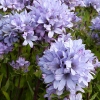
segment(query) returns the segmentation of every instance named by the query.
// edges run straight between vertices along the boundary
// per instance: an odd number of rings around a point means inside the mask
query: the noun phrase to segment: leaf
[[[10,100],[9,94],[7,92],[3,91],[2,92],[4,95],[6,99],[6,100]]]
[[[40,78],[42,73],[41,70],[38,70],[34,73],[36,77]]]
[[[34,93],[28,81],[27,82],[28,86],[30,91],[32,95],[32,97]]]
[[[4,85],[1,89],[4,91],[8,91],[6,90],[8,89],[10,84],[9,83],[9,79],[8,79],[5,85],[5,87]]]
[[[96,84],[97,87],[100,92],[100,85],[98,84]]]
[[[96,93],[92,96],[90,100],[94,100],[96,97],[98,93],[99,92]]]

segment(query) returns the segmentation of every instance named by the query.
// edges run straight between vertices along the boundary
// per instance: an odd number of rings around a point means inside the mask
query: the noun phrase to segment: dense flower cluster
[[[95,17],[97,18],[92,19],[92,20],[91,23],[92,21],[92,26],[90,28],[93,30],[100,30],[100,16]]]
[[[28,4],[27,9],[31,11],[24,10],[23,12],[19,13],[14,13],[14,12],[11,14],[3,16],[1,16],[0,25],[1,30],[0,31],[0,39],[9,46],[13,45],[13,43],[17,42],[22,36],[24,40],[23,45],[25,45],[29,44],[31,48],[34,46],[33,41],[42,40],[49,42],[51,38],[51,41],[55,33],[59,34],[63,34],[63,31],[65,31],[65,28],[71,28],[73,26],[73,22],[75,22],[79,20],[79,18],[69,9],[68,8],[64,3],[62,4],[60,0],[57,1],[57,0],[52,1],[48,0],[43,1],[39,0],[34,0],[33,4],[35,5],[29,6]],[[23,4],[22,2],[21,4]]]
[[[85,45],[83,44],[81,39],[77,40],[73,40],[68,36],[64,35],[61,37],[57,39],[59,40],[54,42],[56,43],[52,43],[50,49],[46,50],[45,51],[43,57],[42,56],[39,60],[39,65],[43,73],[44,82],[48,84],[47,87],[47,92],[46,97],[50,98],[50,95],[53,93],[57,93],[55,94],[60,95],[62,94],[64,90],[66,90],[70,91],[70,100],[75,100],[76,92],[79,91],[84,92],[82,88],[88,86],[88,82],[90,82],[93,77],[92,75],[94,70],[95,70],[95,66],[96,68],[98,64],[97,59],[94,55],[90,50],[85,50]],[[71,99],[72,98],[74,99]]]
[[[6,11],[7,9],[16,10],[18,11],[23,9],[24,7],[29,5],[30,4],[30,0],[0,0],[0,9],[3,9],[3,11]]]
[[[82,40],[81,39],[77,40],[72,40],[71,35],[69,34],[65,35],[66,31],[66,29],[72,29],[74,25],[74,23],[78,22],[80,20],[73,11],[75,11],[75,7],[79,6],[86,7],[92,5],[99,13],[100,9],[100,0],[0,0],[0,10],[5,12],[0,17],[0,58],[5,54],[12,50],[14,46],[18,44],[16,43],[20,43],[20,48],[22,44],[24,46],[25,46],[29,44],[30,48],[31,48],[29,52],[33,50],[34,43],[38,41],[42,43],[47,42],[49,42],[50,48],[44,51],[44,55],[40,58],[38,64],[43,74],[42,74],[44,81],[47,85],[46,92],[48,93],[44,96],[46,97],[50,100],[51,100],[51,95],[53,94],[57,94],[58,96],[62,95],[64,91],[68,91],[70,92],[69,96],[64,98],[64,100],[82,100],[82,94],[77,92],[84,92],[83,88],[87,87],[89,82],[93,79],[93,75],[95,71],[95,68],[99,66],[99,64],[98,60],[90,50],[86,50],[85,48],[85,44],[82,44]],[[19,57],[15,62],[14,60],[9,64],[16,70],[21,70],[25,72],[27,72],[30,65],[30,61],[26,61],[24,57]],[[92,22],[91,30],[100,30],[100,17],[98,16],[90,22]],[[92,37],[94,37],[98,38],[99,35],[95,34],[96,35],[92,34]],[[56,40],[54,39],[58,37],[60,37]],[[50,41],[52,40],[56,41],[54,42]],[[10,57],[13,58],[12,54]]]
[[[25,58],[19,57],[18,60],[15,61],[17,62],[13,61],[9,64],[15,69],[18,70],[20,69],[24,71],[25,72],[29,71],[28,70],[28,65],[29,67],[30,63],[29,61],[25,61]]]
[[[79,6],[84,7],[90,6],[90,5],[94,7],[94,9],[98,12],[100,12],[100,0],[60,0],[63,2],[67,5],[70,7],[68,8],[72,8],[70,9],[75,10],[75,7]]]
[[[90,26],[91,32],[90,31],[89,36],[93,39],[96,44],[96,45],[100,45],[100,34],[99,36],[100,32],[100,15],[99,15],[93,19],[92,19],[91,23],[93,24]]]
[[[67,5],[68,5],[70,9],[75,10],[75,7],[80,6],[85,7],[86,5],[84,2],[84,0],[60,0],[63,2]]]
[[[84,4],[85,2],[86,6],[90,6],[91,5],[95,8],[97,12],[100,12],[100,0],[84,0]]]
[[[66,5],[59,0],[52,0],[54,1],[48,0],[34,0],[34,3],[33,1],[34,6],[31,7],[32,12],[30,12],[32,16],[33,14],[35,17],[36,27],[35,31],[38,35],[39,36],[41,37],[39,38],[44,37],[48,34],[48,37],[51,38],[53,37],[55,33],[60,34],[62,34],[65,27],[66,28],[71,28],[73,25],[72,21],[73,22],[74,22],[78,20],[78,19],[74,13],[69,9],[68,8]]]

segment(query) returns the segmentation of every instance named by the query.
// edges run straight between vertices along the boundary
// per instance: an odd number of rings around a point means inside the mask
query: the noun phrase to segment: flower
[[[73,11],[72,13],[70,9],[68,9],[68,6],[67,6],[59,0],[52,0],[54,1],[48,0],[34,0],[33,3],[34,5],[28,8],[30,9],[31,9],[31,10],[30,14],[35,16],[36,27],[34,31],[36,32],[35,35],[40,36],[43,38],[43,37],[48,36],[50,39],[53,38],[54,34],[63,34],[63,30],[64,32],[65,28],[69,28],[73,27],[73,20],[74,18],[75,20],[76,16]]]
[[[32,31],[33,32],[29,33],[24,32],[23,37],[25,39],[23,43],[23,45],[25,45],[29,44],[32,49],[33,45],[33,42],[31,41],[36,41],[38,39],[37,36],[34,36],[34,32]]]
[[[19,57],[18,60],[15,61],[17,62],[13,61],[9,64],[13,67],[13,68],[17,70],[21,69],[25,72],[29,71],[28,70],[28,65],[29,67],[30,63],[29,61],[25,61],[25,58],[21,57]]]
[[[92,5],[97,12],[100,12],[100,0],[84,0],[85,5],[88,6]]]
[[[70,9],[75,10],[75,7],[80,6],[84,7],[85,6],[86,6],[84,2],[84,0],[79,0],[81,1],[77,0],[60,0],[63,2],[67,5],[68,5]]]
[[[95,59],[97,59],[94,55],[90,50],[85,50],[85,45],[83,44],[81,39],[77,40],[73,40],[69,37],[71,37],[68,33],[67,37],[66,35],[62,35],[62,36],[57,39],[59,40],[55,40],[55,43],[52,43],[50,47],[51,48],[44,51],[44,55],[40,58],[38,64],[43,73],[43,78],[45,83],[48,84],[47,87],[47,93],[46,97],[50,98],[50,96],[53,92],[54,93],[58,95],[60,95],[62,94],[64,90],[70,91],[70,93],[76,95],[77,90],[78,91],[80,91],[84,92],[82,88],[84,88],[88,86],[88,82],[90,82],[93,77],[91,73],[93,73],[93,72],[98,65],[99,64],[97,60],[96,62]]]
[[[97,18],[92,19],[91,23],[92,21],[92,26],[89,27],[93,30],[100,30],[100,16],[95,17]]]
[[[30,0],[29,1],[27,0],[0,0],[0,9],[3,9],[4,13],[8,8],[12,10],[17,10],[18,11],[23,9],[23,7],[24,9],[26,5],[27,7],[30,3]]]

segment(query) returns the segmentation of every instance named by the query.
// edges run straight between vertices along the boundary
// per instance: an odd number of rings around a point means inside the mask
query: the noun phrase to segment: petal
[[[25,40],[24,39],[23,45],[27,45],[29,43]]]
[[[55,80],[61,80],[61,79],[63,76],[63,74],[56,74],[55,76]]]
[[[71,74],[74,75],[77,73],[71,68]]]
[[[52,38],[54,34],[54,32],[53,31],[49,31],[48,36],[50,38]]]
[[[44,80],[45,83],[49,83],[53,81],[54,79],[54,75],[52,74],[50,75],[48,75]]]
[[[56,93],[57,95],[61,95],[63,93],[63,89],[62,91],[58,91],[57,89]]]
[[[82,94],[80,93],[79,92],[76,96],[76,100],[82,100]]]
[[[30,40],[35,41],[39,38],[37,36],[32,36],[34,37]]]
[[[32,41],[28,41],[29,44],[32,49],[33,46],[33,42]]]
[[[53,85],[55,89],[57,89],[59,84],[59,81],[54,81]]]
[[[61,81],[59,83],[58,90],[60,91],[64,89],[66,83],[66,79],[63,77]]]
[[[56,28],[54,31],[55,33],[60,34],[62,33],[62,30],[60,28]]]
[[[65,63],[67,68],[71,68],[71,61],[66,61]]]
[[[76,85],[70,78],[71,77],[67,78],[67,84],[68,88],[69,88],[74,90]]]

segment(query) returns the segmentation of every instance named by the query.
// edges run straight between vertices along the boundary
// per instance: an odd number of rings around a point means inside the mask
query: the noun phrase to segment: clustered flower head
[[[19,57],[18,60],[15,61],[17,62],[13,61],[9,64],[16,70],[19,70],[20,69],[24,71],[25,72],[29,71],[28,70],[28,65],[29,67],[30,63],[29,61],[25,61],[25,58],[21,57]]]
[[[75,10],[75,7],[79,6],[84,7],[90,6],[90,5],[94,7],[94,9],[98,12],[100,12],[100,0],[60,0],[63,2],[68,6],[69,6],[70,9]]]
[[[43,78],[45,83],[48,84],[47,87],[47,94],[44,96],[47,97],[51,100],[50,97],[50,95],[54,93],[54,94],[61,95],[65,90],[70,91],[70,97],[69,95],[70,100],[76,100],[76,92],[79,91],[84,92],[82,88],[84,88],[88,86],[88,82],[90,82],[93,77],[92,75],[95,69],[98,65],[98,61],[96,57],[94,55],[90,50],[86,50],[84,44],[82,44],[82,40],[81,39],[77,40],[72,40],[68,34],[68,36],[64,35],[62,37],[58,38],[58,40],[54,41],[56,42],[51,44],[50,48],[44,51],[44,55],[39,59],[39,63],[38,64],[40,67],[43,73]],[[80,98],[79,100],[81,100]],[[80,97],[81,99],[81,96]]]
[[[85,7],[86,5],[84,2],[84,0],[60,0],[63,2],[67,5],[68,5],[68,6],[70,9],[75,10],[75,7],[80,6]]]
[[[26,6],[27,9],[26,9],[19,13],[17,12],[11,12],[13,13],[8,15],[2,16],[1,15],[0,26],[0,37],[1,41],[2,41],[7,44],[5,45],[11,46],[16,42],[22,38],[24,39],[23,44],[25,47],[28,43],[32,49],[34,45],[33,41],[34,42],[38,40],[45,40],[47,42],[51,42],[49,41],[54,39],[53,38],[54,34],[63,34],[63,31],[65,31],[65,28],[72,28],[74,22],[78,21],[80,19],[73,13],[75,12],[71,12],[71,10],[63,3],[59,0],[52,0],[54,1],[46,0],[34,0],[33,4],[29,6],[30,5]],[[26,2],[27,1],[23,1],[21,2]],[[17,1],[20,2],[22,1]],[[5,0],[4,2],[6,2]],[[12,0],[11,2],[13,2]],[[20,3],[22,4],[24,3]],[[28,8],[28,11],[27,10]]]
[[[92,26],[89,27],[93,30],[100,30],[100,15],[95,18],[91,20],[93,21],[90,22],[92,22]]]
[[[84,0],[84,4],[87,6],[88,6],[92,5],[97,12],[100,12],[100,0]]]
[[[77,19],[76,15],[72,12],[70,11],[72,10],[68,9],[68,6],[67,6],[59,0],[52,0],[54,1],[48,0],[34,0],[33,4],[34,5],[29,8],[29,9],[33,10],[30,13],[35,16],[36,27],[35,29],[36,35],[37,33],[39,37],[40,35],[40,39],[46,36],[49,36],[47,37],[52,38],[56,32],[56,34],[62,34],[66,27],[67,28],[71,28],[73,26],[73,22],[72,24],[73,20],[75,22]]]
[[[40,58],[38,64],[43,74],[42,74],[44,81],[47,85],[47,89],[46,90],[47,94],[44,96],[46,97],[50,100],[51,100],[51,95],[56,93],[59,97],[64,91],[68,91],[70,92],[69,97],[65,97],[64,100],[82,100],[82,94],[76,92],[84,92],[83,88],[87,87],[89,82],[93,79],[93,75],[96,67],[100,66],[98,60],[90,50],[86,50],[84,44],[82,44],[82,40],[81,39],[77,40],[72,40],[71,35],[69,34],[65,35],[66,29],[67,28],[71,28],[75,25],[72,23],[74,23],[80,20],[73,11],[78,6],[88,6],[91,4],[99,13],[100,9],[100,1],[98,0],[66,0],[52,0],[54,1],[48,0],[0,0],[0,9],[1,9],[5,12],[7,11],[7,15],[6,13],[3,14],[5,15],[0,15],[0,47],[1,45],[0,52],[0,57],[5,54],[12,50],[14,42],[15,43],[23,43],[19,45],[21,45],[25,46],[29,44],[29,45],[32,49],[34,45],[34,42],[39,41],[44,42],[49,42],[51,46],[46,50],[44,51],[44,55]],[[30,62],[26,61],[24,57],[19,57],[16,61],[12,61],[10,64],[15,70],[21,70],[27,73]],[[91,29],[94,29],[99,30],[99,24],[100,20],[99,16],[92,20],[92,24]],[[59,37],[56,41],[53,37],[57,35]],[[51,43],[51,40],[55,40],[55,42]],[[8,13],[10,9],[11,13],[8,14]]]
[[[30,0],[0,0],[0,9],[3,9],[3,11],[7,11],[7,9],[15,10],[19,11],[23,9],[23,7],[24,9],[26,5],[27,7],[30,3]]]

